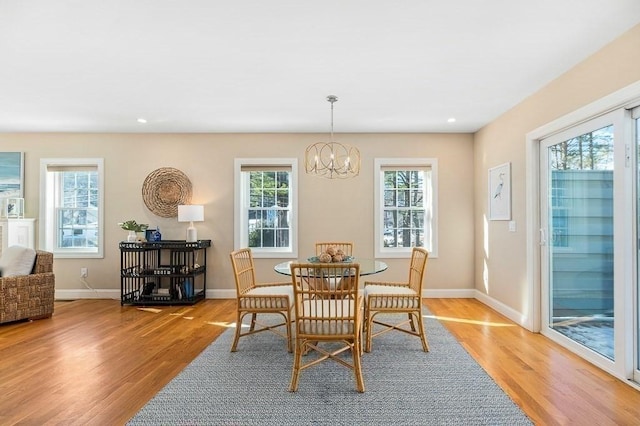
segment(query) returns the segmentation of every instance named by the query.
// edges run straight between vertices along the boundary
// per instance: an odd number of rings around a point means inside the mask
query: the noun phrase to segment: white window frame
[[[375,190],[374,199],[374,210],[375,214],[374,223],[375,230],[374,234],[375,254],[375,258],[409,258],[411,255],[412,247],[384,247],[384,228],[383,224],[384,210],[384,182],[382,178],[383,169],[394,168],[402,169],[419,168],[429,168],[431,171],[431,186],[426,190],[430,190],[431,206],[425,205],[426,212],[425,227],[430,223],[431,247],[425,247],[429,252],[429,258],[438,258],[438,210],[437,206],[438,196],[438,162],[436,158],[374,158],[374,186]]]
[[[39,247],[53,253],[55,258],[104,258],[104,158],[41,158],[40,163],[40,201],[39,224]],[[57,226],[55,218],[55,178],[47,171],[51,167],[74,167],[86,166],[97,168],[98,178],[98,198],[99,202],[98,211],[98,246],[94,248],[81,248],[77,247],[67,248],[56,248],[57,234]]]
[[[246,166],[256,167],[263,166],[268,168],[279,167],[291,168],[290,196],[291,200],[291,248],[252,248],[252,254],[254,258],[297,258],[298,254],[298,198],[297,194],[298,182],[298,158],[236,158],[234,162],[234,242],[235,250],[248,246],[248,214],[249,196],[246,192],[246,187],[241,169]]]

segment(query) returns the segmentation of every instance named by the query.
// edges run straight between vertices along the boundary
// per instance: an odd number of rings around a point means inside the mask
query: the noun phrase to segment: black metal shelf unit
[[[121,255],[121,305],[191,305],[205,298],[206,288],[206,249],[211,246],[211,240],[199,240],[195,242],[187,242],[183,240],[164,240],[149,242],[121,242],[119,246]]]

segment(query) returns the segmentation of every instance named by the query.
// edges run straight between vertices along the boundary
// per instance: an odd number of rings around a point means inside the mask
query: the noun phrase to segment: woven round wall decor
[[[177,216],[178,205],[190,204],[192,195],[192,186],[190,181],[186,175],[181,171],[177,169],[168,167],[164,167],[151,172],[146,178],[142,187],[142,196],[145,204],[150,211],[159,216],[169,218]]]

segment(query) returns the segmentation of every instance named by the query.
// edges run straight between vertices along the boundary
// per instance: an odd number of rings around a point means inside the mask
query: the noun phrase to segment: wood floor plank
[[[56,303],[54,315],[49,319],[0,325],[0,425],[117,425],[126,423],[139,409],[235,321],[235,300],[206,300],[191,307],[170,306],[146,310],[128,306],[122,307],[117,300],[80,300]],[[470,299],[425,299],[425,303],[432,312],[503,389],[539,425],[634,425],[640,418],[640,392],[584,361],[541,335],[528,332],[476,300]]]
[[[532,419],[538,425],[640,425],[640,392],[587,362],[543,336],[521,328],[477,300],[471,299],[425,299],[425,303],[431,311],[460,342],[488,373]]]

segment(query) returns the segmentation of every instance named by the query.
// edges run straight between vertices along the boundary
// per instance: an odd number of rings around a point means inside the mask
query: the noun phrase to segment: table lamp
[[[197,242],[197,231],[194,226],[193,222],[199,222],[204,221],[204,205],[178,205],[178,222],[189,222],[190,224],[186,232],[186,242]]]

